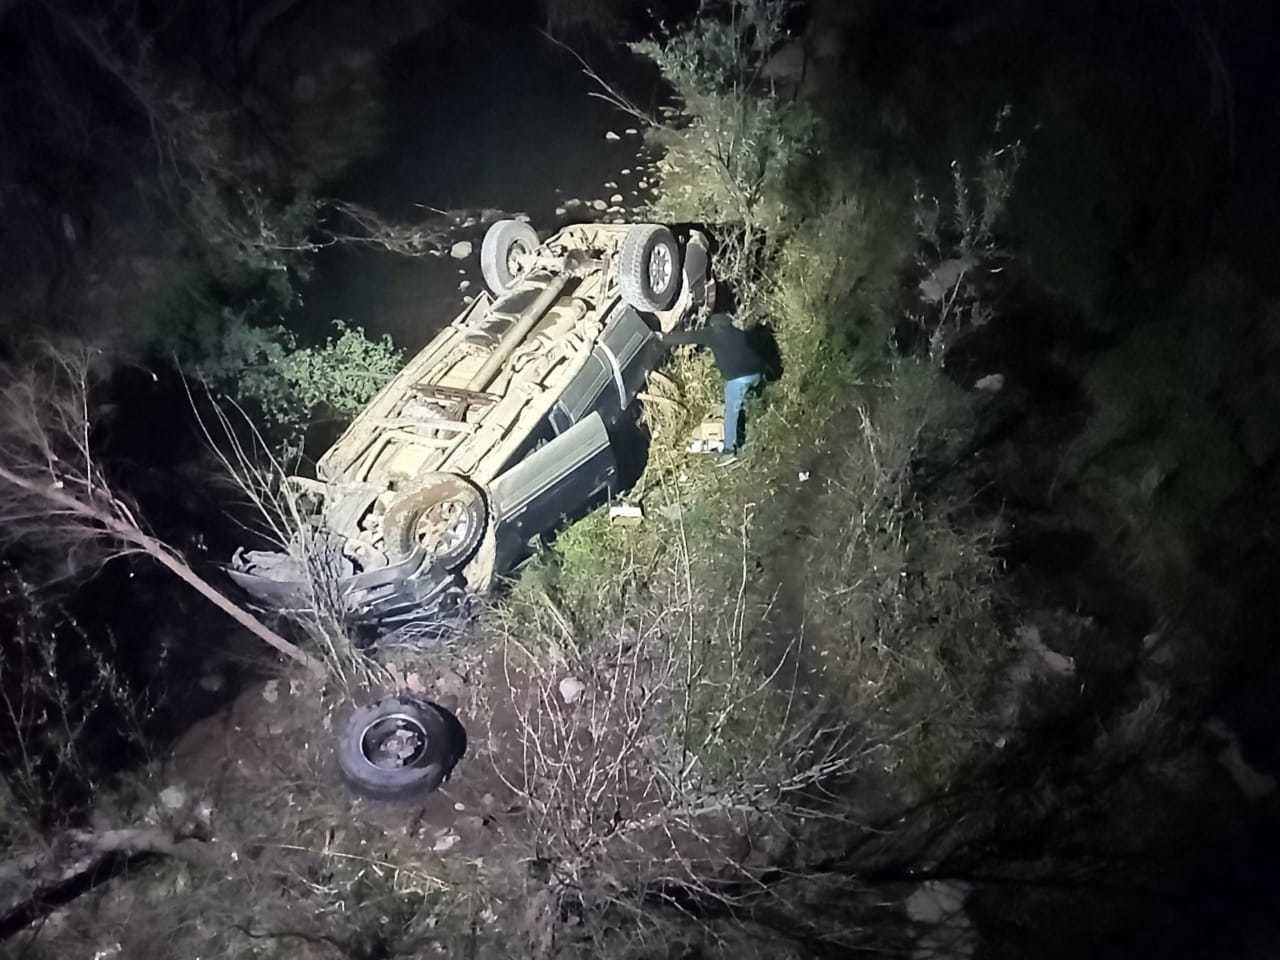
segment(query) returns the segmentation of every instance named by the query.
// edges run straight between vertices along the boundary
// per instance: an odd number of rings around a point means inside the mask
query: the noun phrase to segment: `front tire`
[[[521,260],[536,250],[539,245],[537,234],[526,222],[514,220],[499,220],[488,229],[482,242],[480,260],[482,275],[486,284],[494,295],[501,296],[510,291],[522,273]]]
[[[487,520],[487,512],[483,496],[475,485],[457,475],[442,473],[428,475],[420,480],[416,488],[403,493],[391,503],[383,517],[383,541],[388,556],[395,559],[407,557],[420,546],[446,571],[458,568],[469,558],[481,541]]]
[[[435,703],[406,696],[396,696],[356,709],[341,731],[337,749],[337,759],[344,780],[353,791],[367,798],[388,801],[415,799],[435,790],[447,779],[466,749],[466,734],[461,724],[452,713]]]
[[[619,255],[619,281],[621,296],[626,303],[636,309],[647,312],[663,311],[670,307],[678,295],[682,281],[680,250],[674,236],[664,225],[639,224],[630,228],[624,236]]]

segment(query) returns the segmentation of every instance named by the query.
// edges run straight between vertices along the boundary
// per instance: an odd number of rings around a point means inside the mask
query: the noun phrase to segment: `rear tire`
[[[661,311],[670,307],[678,295],[682,281],[680,250],[674,236],[664,225],[639,224],[630,228],[624,237],[619,256],[619,283],[622,298],[627,304],[640,311],[651,312]]]
[[[494,295],[502,296],[512,288],[520,276],[518,257],[533,253],[539,246],[538,234],[525,222],[514,220],[501,220],[494,223],[486,233],[481,246],[480,260],[482,275],[486,284]]]
[[[415,799],[435,790],[446,780],[467,749],[465,729],[453,714],[438,704],[406,696],[395,696],[356,709],[341,731],[337,749],[337,759],[344,780],[355,793],[371,799],[390,801]]]

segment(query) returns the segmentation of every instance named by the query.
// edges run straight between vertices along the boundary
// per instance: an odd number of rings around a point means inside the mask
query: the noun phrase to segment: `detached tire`
[[[340,733],[336,755],[343,778],[353,791],[366,798],[389,801],[414,799],[435,790],[446,780],[466,750],[466,734],[461,724],[452,713],[437,704],[405,696],[396,696],[356,709]]]
[[[661,311],[670,307],[678,295],[682,278],[679,247],[670,230],[662,225],[639,224],[630,228],[625,235],[619,254],[619,281],[622,299],[635,309],[647,312]]]
[[[391,503],[383,517],[383,541],[389,557],[399,559],[409,556],[420,544],[426,547],[428,554],[446,571],[455,569],[467,561],[482,540],[487,520],[487,512],[483,496],[475,485],[457,475],[441,473],[423,477],[416,489],[404,493]]]
[[[526,223],[515,220],[499,220],[488,229],[482,242],[480,260],[483,279],[492,293],[499,296],[508,292],[520,276],[519,257],[534,252],[539,246],[538,234]]]

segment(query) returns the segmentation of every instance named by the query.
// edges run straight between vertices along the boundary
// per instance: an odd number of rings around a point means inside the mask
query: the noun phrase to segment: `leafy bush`
[[[913,198],[913,219],[918,241],[915,262],[923,277],[918,284],[919,304],[911,316],[927,336],[930,356],[940,365],[958,336],[986,325],[996,314],[987,294],[985,280],[1002,269],[1009,256],[997,232],[1006,215],[1017,173],[1026,153],[1021,141],[1016,140],[986,151],[979,160],[979,175],[973,183],[960,161],[951,162],[951,193],[942,204],[937,197],[926,197],[917,182]],[[999,136],[1011,110],[1007,105],[998,116],[992,134]]]
[[[781,100],[758,81],[765,61],[787,37],[783,20],[790,5],[786,0],[732,0],[719,4],[706,4],[692,24],[663,38],[634,44],[633,49],[652,60],[676,93],[680,106],[665,109],[665,121],[652,127],[650,137],[665,152],[659,163],[664,188],[652,211],[657,219],[711,222],[738,230],[725,229],[718,261],[721,274],[741,282],[753,279],[772,248],[793,225],[798,181],[819,147],[820,129],[816,117],[804,102]],[[752,288],[744,283],[741,293],[749,299]]]
[[[253,318],[264,309],[257,303],[238,311],[228,307],[217,308],[212,297],[204,292],[180,288],[158,307],[156,352],[167,356],[214,389],[247,406],[272,439],[287,448],[298,449],[308,425],[318,417],[352,415],[382,387],[401,366],[402,357],[387,335],[372,341],[359,328],[339,319],[332,322],[336,333],[318,346],[301,346],[296,335],[280,324],[262,324]]]

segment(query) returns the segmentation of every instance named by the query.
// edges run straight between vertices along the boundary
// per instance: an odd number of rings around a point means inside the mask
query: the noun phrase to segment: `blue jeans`
[[[726,452],[737,449],[739,423],[745,398],[748,392],[762,381],[762,374],[754,373],[726,380],[724,386],[724,448]]]

